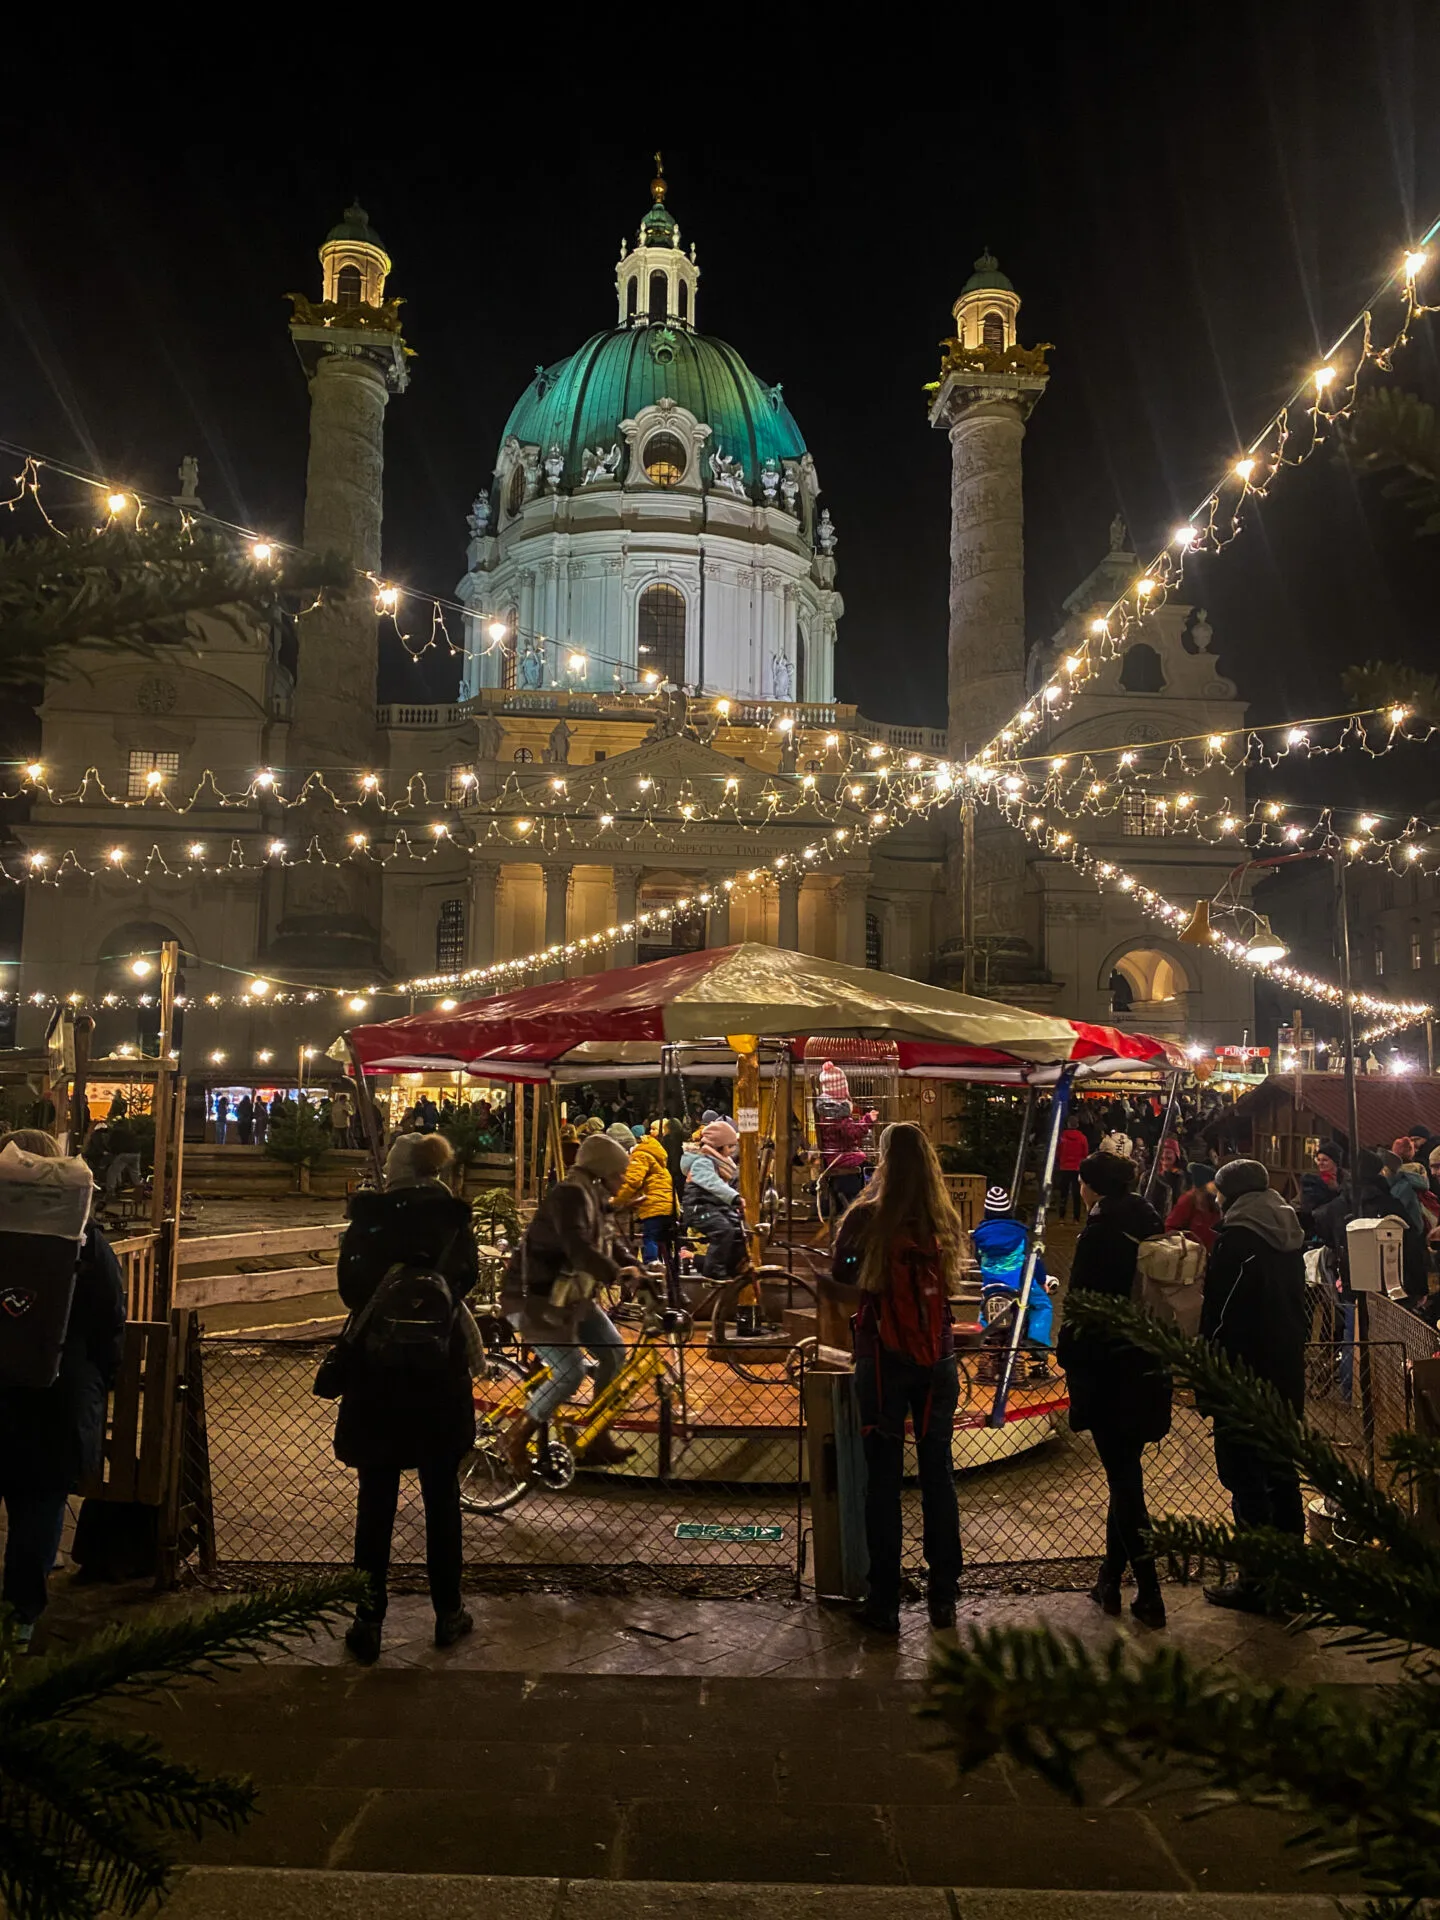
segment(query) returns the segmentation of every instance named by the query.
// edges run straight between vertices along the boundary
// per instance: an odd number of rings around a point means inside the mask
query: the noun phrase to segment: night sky
[[[1051,386],[1026,439],[1030,636],[1051,631],[1064,596],[1102,555],[1117,506],[1147,552],[1204,490],[1412,237],[1440,211],[1440,30],[1433,7],[1224,6],[1155,30],[1159,9],[1075,9],[1076,28],[1051,30],[1042,11],[1007,40],[955,42],[932,64],[919,46],[855,111],[810,110],[818,90],[781,53],[706,85],[682,69],[643,114],[644,81],[559,95],[515,103],[504,79],[459,60],[451,101],[445,43],[427,57],[372,47],[385,87],[345,104],[334,59],[268,46],[263,74],[175,70],[100,93],[98,50],[69,73],[63,110],[0,112],[8,166],[0,192],[0,436],[166,494],[182,454],[196,454],[209,508],[286,538],[299,536],[306,427],[305,387],[286,332],[286,290],[318,291],[317,243],[357,193],[391,253],[416,361],[411,392],[391,404],[387,443],[385,568],[390,578],[451,593],[463,569],[464,511],[491,472],[505,416],[532,373],[614,321],[613,261],[647,206],[651,148],[662,146],[684,240],[699,243],[701,321],[784,393],[808,439],[840,537],[839,692],[876,717],[944,723],[948,447],[926,427],[922,392],[972,258],[988,243],[1022,294],[1021,338],[1054,342]],[[1200,571],[1221,658],[1263,718],[1333,711],[1341,665],[1373,654],[1430,663],[1440,543],[1417,544],[1397,512],[1326,459],[1289,481],[1235,547]],[[445,694],[454,672],[386,659],[382,692]],[[1401,367],[1405,382],[1434,392],[1437,360],[1428,327]]]

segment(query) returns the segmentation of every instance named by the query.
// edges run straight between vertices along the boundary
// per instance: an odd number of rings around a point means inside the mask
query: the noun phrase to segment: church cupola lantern
[[[666,204],[668,187],[660,153],[655,154],[656,174],[651,183],[652,204],[640,224],[635,245],[628,249],[623,241],[616,273],[619,325],[633,327],[665,327],[693,329],[696,323],[696,293],[700,275],[693,244],[688,255],[682,249],[678,224]]]
[[[974,262],[974,269],[953,308],[958,344],[966,350],[986,349],[1005,354],[1016,345],[1018,312],[1021,302],[1009,278],[1000,270],[995,256],[987,250]]]
[[[357,204],[351,204],[318,251],[324,274],[322,299],[343,312],[364,306],[378,308],[384,303],[385,286],[392,264],[379,238],[370,225],[366,211]]]

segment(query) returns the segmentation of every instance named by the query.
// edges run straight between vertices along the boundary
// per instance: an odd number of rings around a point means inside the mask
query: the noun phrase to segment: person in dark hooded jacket
[[[457,1314],[443,1371],[414,1375],[373,1363],[361,1342],[348,1350],[334,1444],[337,1459],[358,1471],[354,1565],[369,1577],[370,1590],[345,1637],[347,1648],[365,1665],[378,1659],[386,1606],[390,1551],[402,1470],[418,1469],[426,1523],[427,1575],[436,1618],[435,1645],[448,1647],[470,1630],[474,1621],[461,1604],[462,1543],[458,1466],[473,1445],[475,1428],[471,1381],[462,1326]],[[469,1206],[452,1194],[441,1178],[454,1157],[443,1135],[402,1135],[386,1161],[386,1191],[356,1193],[338,1256],[337,1283],[342,1300],[352,1314],[366,1307],[392,1267],[399,1263],[441,1273],[458,1308],[478,1280],[478,1260]]]
[[[1297,1416],[1303,1412],[1305,1395],[1305,1351],[1308,1329],[1303,1248],[1306,1234],[1294,1209],[1270,1188],[1268,1170],[1258,1161],[1239,1158],[1220,1168],[1216,1182],[1223,1209],[1222,1223],[1205,1274],[1201,1334],[1229,1358],[1275,1388]],[[1230,1435],[1217,1417],[1214,1438],[1217,1475],[1231,1495],[1236,1529],[1266,1527],[1304,1538],[1305,1518],[1298,1475],[1293,1467],[1276,1465],[1254,1448]],[[1212,1604],[1249,1611],[1266,1610],[1262,1588],[1243,1576],[1204,1592]]]
[[[1106,1477],[1109,1495],[1105,1556],[1090,1596],[1108,1615],[1120,1613],[1122,1580],[1128,1563],[1134,1573],[1137,1595],[1130,1610],[1141,1624],[1159,1629],[1167,1623],[1155,1557],[1146,1540],[1151,1525],[1145,1501],[1142,1460],[1144,1447],[1169,1433],[1172,1410],[1172,1381],[1156,1360],[1128,1340],[1073,1327],[1067,1320],[1061,1330],[1056,1354],[1067,1376],[1071,1427],[1075,1432],[1091,1431]],[[1129,1300],[1132,1294],[1139,1242],[1163,1231],[1157,1211],[1132,1191],[1136,1171],[1131,1160],[1103,1151],[1087,1158],[1080,1167],[1081,1199],[1088,1212],[1070,1267],[1069,1295],[1091,1292]]]

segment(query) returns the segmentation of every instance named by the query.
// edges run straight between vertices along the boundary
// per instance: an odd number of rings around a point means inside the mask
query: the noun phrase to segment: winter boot
[[[856,1611],[856,1618],[861,1626],[875,1632],[889,1636],[898,1636],[900,1629],[899,1610],[898,1603],[888,1603],[878,1600],[872,1596],[861,1602]]]
[[[367,1618],[358,1614],[344,1635],[344,1643],[351,1656],[359,1663],[367,1666],[375,1663],[380,1656],[383,1624],[381,1618]]]
[[[1121,1574],[1112,1571],[1106,1563],[1101,1564],[1095,1585],[1089,1590],[1088,1598],[1109,1616],[1118,1617],[1121,1612]]]
[[[1166,1613],[1155,1563],[1152,1559],[1135,1566],[1137,1593],[1130,1610],[1135,1620],[1145,1627],[1158,1630],[1167,1626]]]
[[[621,1465],[633,1457],[635,1449],[619,1444],[608,1429],[598,1434],[585,1449],[582,1457],[584,1465],[592,1467]]]
[[[472,1614],[462,1606],[441,1614],[437,1614],[434,1632],[434,1644],[437,1649],[447,1649],[473,1630],[474,1623]]]
[[[956,1623],[957,1599],[955,1585],[951,1582],[927,1583],[927,1613],[930,1626],[935,1632],[953,1629]]]

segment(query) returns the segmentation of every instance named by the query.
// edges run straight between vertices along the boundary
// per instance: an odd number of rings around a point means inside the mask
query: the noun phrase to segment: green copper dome
[[[963,286],[962,293],[992,290],[1014,292],[1013,284],[1003,272],[999,271],[997,258],[987,250],[974,262],[975,270]]]
[[[619,422],[668,396],[712,428],[703,456],[720,451],[742,464],[750,497],[761,498],[759,473],[766,460],[797,460],[806,453],[805,442],[777,386],[766,386],[728,344],[678,327],[616,328],[593,336],[571,357],[538,372],[506,423],[505,435],[541,447],[542,457],[557,443],[564,456],[564,487],[580,484],[583,449],[624,444]]]
[[[349,241],[367,244],[384,251],[383,245],[377,233],[371,228],[366,210],[357,203],[346,208],[343,218],[327,235],[326,244],[339,241]]]

